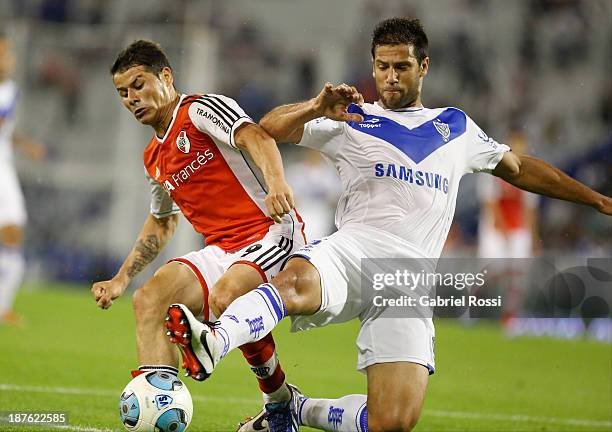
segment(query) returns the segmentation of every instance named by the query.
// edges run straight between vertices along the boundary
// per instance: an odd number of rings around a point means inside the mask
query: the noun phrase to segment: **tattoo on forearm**
[[[140,240],[136,243],[135,250],[137,253],[131,266],[127,269],[127,273],[130,278],[132,278],[151,262],[158,255],[160,248],[160,239],[155,235],[149,235],[144,241]]]

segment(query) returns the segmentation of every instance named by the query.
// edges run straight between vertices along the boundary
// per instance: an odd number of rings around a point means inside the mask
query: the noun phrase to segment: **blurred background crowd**
[[[42,163],[16,158],[29,213],[25,246],[29,279],[89,282],[111,276],[129,250],[148,211],[148,189],[142,166],[142,151],[153,131],[136,123],[121,105],[107,70],[120,49],[137,38],[151,38],[164,46],[174,67],[177,87],[183,92],[220,93],[234,98],[256,121],[274,106],[313,97],[326,81],[354,83],[370,102],[377,98],[371,75],[370,38],[373,27],[381,19],[397,15],[421,18],[430,39],[430,72],[424,83],[424,105],[429,107],[455,106],[464,110],[491,136],[503,143],[518,134],[530,153],[553,163],[605,195],[612,195],[612,3],[608,0],[333,0],[288,1],[284,0],[1,0],[0,25],[9,34],[19,60],[15,78],[20,87],[17,129],[45,144],[48,156]],[[591,209],[546,199],[534,203],[535,235],[533,244],[538,254],[595,257],[612,257],[612,221]],[[282,145],[287,174],[312,239],[333,231],[333,215],[340,187],[334,171],[316,154]],[[465,176],[445,256],[475,256],[481,207],[479,186],[486,174]],[[203,243],[185,222],[160,261],[195,248]]]

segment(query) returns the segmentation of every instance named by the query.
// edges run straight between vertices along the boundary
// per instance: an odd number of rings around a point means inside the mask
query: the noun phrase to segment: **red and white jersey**
[[[530,229],[525,219],[525,209],[534,208],[538,205],[538,196],[518,188],[496,177],[484,178],[478,184],[478,190],[481,201],[491,202],[499,208],[501,217],[503,218],[504,226],[510,231]],[[493,223],[493,221],[483,221],[483,223]]]
[[[208,94],[204,95],[181,95],[166,133],[162,139],[155,135],[144,150],[144,167],[151,185],[151,213],[158,218],[176,213],[180,210],[198,232],[205,236],[207,245],[215,245],[226,251],[234,251],[263,238],[274,221],[268,216],[264,201],[267,191],[262,174],[248,154],[235,147],[234,134],[240,125],[254,122],[232,99],[221,95]],[[291,235],[294,230],[303,230],[303,224],[298,214],[294,210],[282,219],[287,228],[287,235]]]

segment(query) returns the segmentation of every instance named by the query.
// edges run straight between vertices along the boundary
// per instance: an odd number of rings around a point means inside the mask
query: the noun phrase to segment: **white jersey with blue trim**
[[[4,164],[12,162],[13,155],[12,144],[12,138],[15,120],[15,109],[18,93],[18,89],[16,83],[10,79],[0,83],[0,163]]]
[[[472,172],[491,172],[510,148],[491,139],[462,111],[456,108],[413,108],[389,111],[377,104],[365,104],[361,106],[350,105],[349,112],[362,114],[364,122],[339,122],[324,118],[315,119],[305,125],[300,145],[319,150],[338,170],[343,188],[336,212],[336,224],[337,228],[367,226],[387,232],[402,239],[413,252],[421,257],[439,258],[449,231],[454,213],[460,179],[464,174]]]

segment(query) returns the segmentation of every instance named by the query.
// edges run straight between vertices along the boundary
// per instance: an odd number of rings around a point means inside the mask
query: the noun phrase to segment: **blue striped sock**
[[[303,399],[298,409],[298,419],[300,424],[318,429],[327,430],[331,430],[339,432],[368,432],[367,396],[362,394],[356,394],[352,395],[348,395],[338,399],[325,399],[307,398]]]
[[[229,306],[219,319],[219,323],[216,327],[217,332],[224,345],[222,357],[232,350],[244,344],[258,341],[270,332],[286,315],[286,309],[276,288],[270,282],[261,285],[256,289],[240,297],[233,302]]]
[[[365,402],[360,409],[360,410],[357,415],[356,419],[356,423],[358,432],[368,432],[368,412],[367,407]]]

